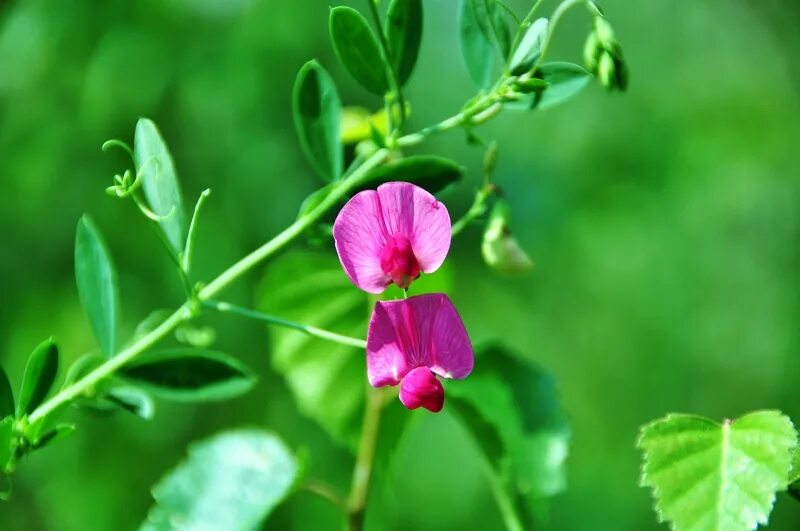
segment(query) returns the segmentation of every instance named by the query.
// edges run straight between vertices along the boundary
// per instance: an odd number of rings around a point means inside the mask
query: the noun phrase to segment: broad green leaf
[[[466,380],[447,382],[445,407],[454,412],[483,453],[496,479],[503,487],[502,495],[507,497],[509,505],[519,509],[521,519],[529,523],[546,515],[547,499],[565,489],[565,463],[570,435],[564,412],[561,408],[553,379],[534,364],[512,353],[500,345],[479,349],[474,371]]]
[[[189,348],[179,348],[168,350],[151,352],[141,356],[122,369],[121,376],[128,381],[136,384],[158,396],[168,399],[194,402],[224,400],[238,396],[247,392],[255,385],[256,378],[253,372],[235,358],[223,353],[209,350]]]
[[[341,142],[341,103],[335,84],[323,67],[315,61],[310,61],[303,66],[297,76],[293,91],[293,112],[295,125],[302,149],[316,172],[325,180],[332,181],[341,177],[343,162],[343,150]]]
[[[7,417],[0,421],[0,473],[8,471],[8,466],[14,454],[14,417]]]
[[[354,449],[357,443],[363,411],[366,380],[365,350],[328,341],[285,328],[271,327],[269,331],[272,367],[285,378],[301,413],[315,420],[339,442]],[[371,306],[369,296],[350,283],[334,253],[291,253],[271,262],[259,290],[259,309],[263,312],[357,338],[365,338]],[[411,293],[417,294],[429,291],[448,291],[449,277],[446,267],[431,275],[424,275],[412,284]],[[402,297],[398,290],[390,288],[385,292],[384,297]]]
[[[150,510],[147,519],[141,526],[141,531],[170,531],[176,529],[223,529],[233,531],[249,531],[260,528],[260,524],[291,491],[297,479],[299,467],[296,459],[282,441],[270,433],[254,429],[244,429],[222,433],[191,445],[186,459],[164,477],[151,491],[156,503]]]
[[[100,233],[93,221],[85,214],[78,223],[75,244],[75,274],[79,297],[101,349],[108,356],[112,356],[116,353],[118,313],[118,300],[117,275],[108,250]]]
[[[418,155],[400,159],[396,161],[380,166],[368,174],[362,184],[357,187],[356,192],[367,189],[374,189],[381,184],[392,181],[404,181],[412,183],[425,189],[430,193],[435,194],[441,191],[449,185],[456,182],[464,176],[464,168],[451,160],[442,157],[429,155]]]
[[[535,64],[539,58],[548,33],[548,20],[545,18],[539,18],[528,27],[513,54],[509,66],[511,73],[515,75],[519,75],[529,71]]]
[[[509,50],[511,43],[510,34],[504,12],[497,0],[462,0],[460,18],[461,50],[468,72],[478,87],[485,89],[491,87],[509,55]]]
[[[34,449],[39,449],[72,434],[76,429],[74,425],[70,424],[60,424],[34,441],[32,447]]]
[[[389,85],[386,72],[386,65],[377,39],[365,18],[355,9],[343,5],[332,9],[330,13],[330,31],[333,44],[336,53],[346,70],[367,90],[377,95],[383,95],[389,91]]]
[[[791,451],[797,444],[797,435],[791,421],[778,411],[759,411],[744,416],[734,421],[726,420],[721,424],[700,416],[672,413],[641,428],[638,444],[644,455],[641,485],[652,488],[660,521],[670,521],[675,531],[700,530],[750,531],[767,522],[777,491],[785,490],[791,465]]]
[[[134,142],[134,158],[137,171],[142,174],[142,186],[148,203],[152,211],[162,218],[159,222],[168,241],[176,254],[180,254],[184,249],[186,234],[186,222],[180,187],[172,158],[154,122],[145,118],[140,118],[136,126]]]
[[[412,73],[417,60],[421,42],[423,23],[423,11],[422,0],[392,0],[387,13],[387,19],[386,36],[391,57],[392,65],[396,74],[398,83],[404,85]]]
[[[48,339],[36,347],[29,357],[25,369],[17,405],[17,417],[19,418],[31,412],[43,402],[53,386],[58,370],[59,359],[57,346],[52,339]]]
[[[4,418],[15,413],[14,400],[13,393],[9,379],[4,369],[0,366],[0,419]]]

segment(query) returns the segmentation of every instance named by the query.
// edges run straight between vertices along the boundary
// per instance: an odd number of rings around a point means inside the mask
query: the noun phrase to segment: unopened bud
[[[515,239],[508,228],[508,221],[509,211],[507,203],[502,200],[498,200],[493,209],[486,229],[484,233],[481,249],[483,257],[488,266],[499,272],[507,274],[521,274],[529,272],[533,268],[533,263]]]
[[[589,35],[584,46],[584,60],[587,70],[593,74],[597,74],[597,70],[600,57],[603,53],[603,48],[598,36],[593,30]]]
[[[497,143],[493,140],[488,146],[485,152],[483,162],[483,169],[484,175],[489,176],[493,175],[495,171],[497,163],[498,153]]]

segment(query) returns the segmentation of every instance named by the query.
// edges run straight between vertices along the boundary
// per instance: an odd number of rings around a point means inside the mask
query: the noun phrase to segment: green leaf
[[[100,233],[93,221],[85,214],[78,223],[75,244],[75,274],[79,297],[101,349],[108,356],[113,356],[116,352],[118,313],[117,275],[108,250]]]
[[[675,531],[704,530],[749,531],[767,522],[777,491],[785,490],[791,463],[791,451],[797,444],[797,435],[791,421],[778,411],[759,411],[744,416],[734,421],[725,420],[722,424],[700,416],[672,413],[641,428],[638,444],[644,455],[641,485],[652,488],[660,520],[671,522]]]
[[[118,386],[109,390],[105,396],[106,400],[112,403],[116,406],[137,416],[145,420],[151,420],[155,412],[155,406],[152,399],[149,394],[138,388],[127,386]]]
[[[303,66],[297,76],[293,90],[293,112],[295,125],[302,149],[316,172],[325,180],[331,181],[341,178],[343,163],[343,150],[341,142],[341,115],[342,111],[340,99],[334,83],[324,68],[315,61],[310,61]]]
[[[387,13],[386,37],[391,57],[392,66],[396,74],[398,83],[404,85],[412,73],[418,57],[421,42],[423,23],[423,11],[422,0],[392,0]]]
[[[366,89],[376,95],[383,95],[389,91],[389,85],[386,73],[386,65],[377,39],[365,18],[357,10],[344,6],[340,6],[332,9],[330,13],[330,32],[336,54],[347,71]]]
[[[479,88],[487,89],[492,86],[501,70],[500,65],[504,66],[509,53],[511,42],[510,34],[504,12],[501,5],[495,0],[462,0],[461,6],[460,23],[461,44],[462,54],[469,73],[473,80]]]
[[[71,435],[76,429],[74,425],[70,424],[60,424],[37,439],[33,442],[32,447],[34,449],[39,449],[54,442]]]
[[[96,353],[90,353],[81,356],[71,364],[67,370],[62,387],[63,388],[67,387],[79,380],[98,367],[106,361],[105,357]]]
[[[196,402],[224,400],[238,396],[247,392],[255,385],[256,378],[253,372],[235,358],[223,353],[209,350],[189,348],[179,348],[147,353],[123,368],[120,374],[123,378],[150,391],[155,395],[171,400]]]
[[[576,64],[565,62],[550,62],[540,65],[536,70],[536,77],[546,82],[546,88],[528,95],[520,100],[505,104],[506,108],[527,110],[535,108],[544,110],[560,104],[577,95],[589,82],[591,75],[582,67]]]
[[[149,512],[147,521],[142,524],[141,531],[170,531],[176,529],[224,529],[234,531],[248,531],[260,528],[260,524],[290,492],[297,479],[299,467],[296,459],[282,441],[270,433],[254,429],[243,429],[219,434],[190,446],[187,459],[166,475],[151,491],[156,503]]]
[[[466,380],[447,382],[446,407],[455,413],[484,455],[510,506],[515,507],[521,519],[529,522],[546,517],[547,499],[565,489],[565,465],[571,433],[560,405],[553,378],[535,365],[499,345],[479,349],[475,372]]]
[[[19,418],[31,412],[43,402],[53,386],[58,370],[58,348],[51,338],[39,344],[30,355],[25,368],[17,406],[17,417]]]
[[[300,411],[320,424],[336,441],[355,449],[360,431],[366,381],[365,350],[328,341],[285,328],[271,327],[269,333],[271,352],[270,358],[274,369],[285,378]],[[259,311],[358,338],[365,338],[371,306],[369,296],[350,283],[335,255],[327,253],[291,253],[270,263],[259,290]],[[447,268],[442,268],[434,275],[424,275],[410,287],[413,294],[429,291],[447,291],[449,280]],[[384,297],[403,297],[399,290],[391,288],[385,292]]]
[[[519,75],[529,71],[535,64],[539,58],[548,33],[548,20],[545,18],[539,18],[528,27],[520,41],[512,56],[509,67],[512,74]]]
[[[180,254],[184,249],[186,234],[186,221],[180,188],[172,158],[154,122],[145,118],[140,118],[136,126],[134,142],[134,156],[137,172],[142,173],[142,186],[148,203],[152,211],[162,218],[159,222],[168,242],[176,254]]]
[[[9,379],[4,369],[0,366],[0,419],[10,415],[14,415],[15,410],[13,393]]]
[[[463,177],[465,169],[453,161],[442,157],[429,155],[418,155],[400,159],[378,167],[367,175],[363,183],[357,187],[356,192],[368,189],[374,189],[381,184],[399,180],[412,183],[425,189],[432,194],[437,194],[449,185],[458,181]]]
[[[298,214],[297,219],[301,218],[308,214],[316,208],[334,188],[334,184],[328,184],[314,191],[305,198],[301,204]]]
[[[8,467],[14,455],[14,417],[7,417],[0,422],[0,473],[8,471]]]

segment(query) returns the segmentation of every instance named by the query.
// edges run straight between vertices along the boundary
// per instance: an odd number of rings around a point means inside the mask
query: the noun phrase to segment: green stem
[[[309,492],[329,501],[341,509],[346,511],[347,507],[346,502],[333,487],[323,482],[313,479],[309,479],[300,487]]]
[[[519,25],[520,28],[513,42],[512,47],[512,53],[518,47],[520,42],[526,31],[533,21],[535,14],[540,6],[544,0],[537,0],[528,12],[525,17]]]
[[[294,329],[319,338],[338,343],[363,349],[366,349],[366,341],[332,332],[312,326],[287,320],[282,318],[251,310],[225,302],[209,301],[204,301],[202,305],[223,313],[230,313],[284,327]]]
[[[366,405],[356,461],[354,469],[350,494],[348,502],[347,525],[348,531],[362,531],[363,527],[366,507],[376,451],[382,411],[386,402],[383,392],[368,385],[366,395]]]
[[[509,496],[496,472],[487,466],[486,475],[494,498],[496,502],[506,529],[508,531],[525,531],[525,528],[520,520],[512,500]]]
[[[182,269],[187,277],[191,277],[191,263],[193,255],[196,228],[201,210],[211,192],[210,189],[205,189],[201,194],[196,204],[187,235],[186,242],[183,254],[182,265]]]
[[[541,52],[536,64],[538,65],[544,57],[549,47],[556,28],[561,19],[568,10],[577,5],[586,3],[586,0],[565,0],[557,6],[553,13],[549,22],[549,26],[546,38],[541,50]],[[533,70],[535,70],[535,64]]]
[[[485,212],[485,202],[491,193],[488,185],[485,185],[477,191],[473,203],[467,212],[458,220],[452,225],[452,236],[454,237],[473,221]]]
[[[424,141],[431,136],[460,126],[471,125],[477,125],[484,122],[499,113],[502,109],[502,105],[496,101],[496,94],[493,92],[482,97],[463,111],[440,122],[431,126],[425,128],[415,133],[409,134],[397,139],[394,144],[399,148],[414,146]]]
[[[384,55],[386,70],[388,74],[391,87],[393,91],[397,96],[397,102],[400,108],[400,128],[404,124],[406,117],[405,101],[397,75],[392,64],[390,50],[385,35],[383,27],[377,8],[377,4],[372,0],[367,0],[373,20],[377,28],[378,39]],[[390,103],[387,110],[388,113],[387,118],[390,124],[390,135],[394,128],[392,125],[393,119],[393,110]]]

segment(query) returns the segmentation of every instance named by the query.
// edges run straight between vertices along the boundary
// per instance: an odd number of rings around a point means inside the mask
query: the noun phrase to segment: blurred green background
[[[534,272],[523,279],[498,279],[481,264],[478,227],[456,240],[451,255],[456,284],[453,295],[474,341],[501,338],[555,373],[573,429],[567,491],[554,500],[547,530],[659,530],[648,492],[638,486],[639,455],[634,447],[638,426],[671,411],[693,412],[721,419],[759,408],[779,408],[800,422],[799,294],[800,190],[800,5],[793,1],[717,0],[690,2],[604,0],[603,5],[625,49],[632,75],[629,93],[608,95],[594,84],[568,105],[535,114],[504,114],[481,131],[501,145],[497,182],[509,193],[516,235],[537,263]],[[88,211],[103,229],[120,271],[125,329],[129,331],[153,309],[178,305],[182,293],[155,237],[130,204],[113,200],[102,191],[129,164],[122,152],[100,153],[102,141],[116,137],[130,142],[137,117],[153,117],[170,145],[189,204],[206,186],[214,189],[200,233],[200,273],[208,279],[291,222],[302,199],[319,184],[296,144],[290,110],[291,86],[299,66],[315,56],[331,71],[347,104],[378,106],[336,63],[327,35],[328,1],[224,0],[5,1],[0,9],[0,286],[0,361],[18,385],[28,351],[51,334],[58,338],[66,361],[95,347],[73,283],[73,235],[78,216]],[[276,430],[294,447],[308,448],[314,473],[346,488],[352,461],[320,428],[300,415],[280,378],[269,370],[267,336],[261,325],[229,318],[212,321],[219,331],[218,347],[240,356],[263,376],[257,390],[234,402],[196,407],[160,403],[156,418],[148,423],[129,415],[94,416],[75,411],[78,434],[20,463],[12,502],[0,504],[2,530],[120,530],[136,528],[151,503],[149,487],[184,455],[187,443],[227,427],[257,425]],[[383,487],[375,491],[369,519],[372,529],[498,529],[500,521],[472,446],[448,414],[414,413],[418,419]],[[425,0],[426,26],[420,63],[407,91],[413,106],[412,129],[455,113],[473,91],[460,58],[455,0]],[[466,209],[479,179],[480,150],[468,147],[456,131],[417,150],[449,156],[471,168],[467,183],[443,196],[454,215]],[[324,502],[300,493],[274,515],[267,529],[340,529],[337,513]],[[551,56],[579,62],[589,19],[576,11],[565,20]],[[779,494],[770,529],[800,528],[800,505]],[[252,305],[259,277],[256,273],[230,291],[229,298]],[[524,13],[525,2],[508,2]]]

